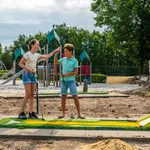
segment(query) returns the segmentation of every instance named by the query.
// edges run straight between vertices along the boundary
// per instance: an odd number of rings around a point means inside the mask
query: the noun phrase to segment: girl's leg
[[[34,92],[36,87],[35,84],[31,84],[31,92],[29,104],[30,104],[30,108],[29,112],[32,113],[33,112],[34,104]]]
[[[22,106],[21,111],[22,112],[24,112],[26,107],[26,105],[28,101],[29,97],[30,99],[31,91],[31,84],[30,83],[28,84],[24,84],[25,91],[25,95]]]

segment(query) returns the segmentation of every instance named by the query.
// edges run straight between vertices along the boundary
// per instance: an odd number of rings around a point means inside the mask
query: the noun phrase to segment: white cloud
[[[51,7],[55,7],[56,5],[56,4],[55,0],[0,0],[0,8],[1,10],[8,9],[13,9],[28,10],[37,10],[47,8],[50,6]]]
[[[59,24],[66,23],[68,27],[69,26],[77,26],[77,28],[81,28],[87,29],[91,31],[95,29],[94,24],[94,18],[93,20],[94,13],[90,11],[91,0],[0,0],[0,41],[3,45],[7,45],[12,44],[12,41],[17,39],[17,38],[20,34],[24,34],[27,36],[30,34],[34,34],[39,32],[40,31],[44,33],[45,33],[51,30],[53,24]]]
[[[10,25],[8,24],[14,25],[18,25],[16,24],[21,25],[36,25],[46,22],[44,23],[49,23],[52,21],[48,20],[34,20],[30,19],[32,20],[2,20],[1,23],[8,25],[6,24]]]
[[[86,8],[90,8],[90,0],[0,0],[0,10],[11,10],[15,9],[27,11],[31,10],[38,11],[69,11],[69,10],[74,11],[81,10]]]

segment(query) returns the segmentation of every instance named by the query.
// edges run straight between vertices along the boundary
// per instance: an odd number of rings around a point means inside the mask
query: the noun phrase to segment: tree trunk
[[[140,62],[140,75],[144,75],[144,60],[141,59]]]
[[[139,42],[139,50],[140,64],[140,75],[144,75],[144,69],[145,55],[145,47],[144,34],[144,26],[142,22],[141,25],[140,33]]]

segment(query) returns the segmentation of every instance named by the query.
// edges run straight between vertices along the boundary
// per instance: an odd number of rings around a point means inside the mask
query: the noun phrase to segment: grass
[[[109,92],[99,91],[101,92],[78,92],[78,94],[109,94]],[[61,93],[57,92],[52,92],[54,93],[50,92],[40,92],[39,95],[59,95]],[[68,94],[69,94],[69,93],[68,92]]]

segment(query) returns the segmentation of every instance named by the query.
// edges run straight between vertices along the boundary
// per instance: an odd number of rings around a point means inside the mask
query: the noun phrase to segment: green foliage
[[[92,83],[105,83],[107,79],[107,76],[102,74],[92,74]]]
[[[102,74],[92,74],[92,83],[106,83],[107,77],[106,75]],[[80,77],[79,73],[76,77],[76,81],[79,82],[80,82]],[[87,76],[82,76],[82,83],[84,79],[87,79]]]
[[[0,42],[0,57],[2,53],[2,44]]]
[[[7,69],[11,69],[13,65],[13,62],[11,54],[8,48],[6,46],[4,49],[4,52],[1,54],[0,59],[5,65]]]
[[[141,72],[142,73],[143,73],[144,67],[144,63],[148,61],[150,58],[150,50],[149,52],[150,44],[150,39],[149,41],[150,35],[150,4],[149,0],[126,0],[128,1],[120,0],[95,0],[92,4],[92,10],[96,15],[95,19],[96,23],[96,26],[100,26],[100,27],[104,26],[104,25],[108,27],[109,32],[113,38],[113,50],[116,46],[116,52],[122,56],[122,54],[127,54],[127,57],[128,55],[132,61],[132,58],[134,62],[140,62]]]

